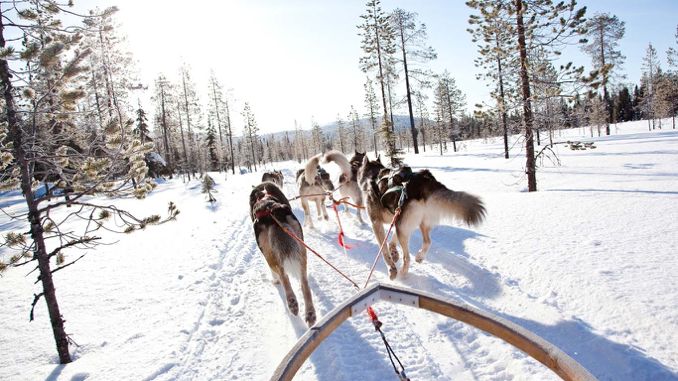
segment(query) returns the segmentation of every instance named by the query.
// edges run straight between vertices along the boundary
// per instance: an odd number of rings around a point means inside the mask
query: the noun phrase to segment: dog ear
[[[381,164],[382,164],[380,156],[380,154],[378,154],[376,160],[378,162]]]
[[[365,155],[362,160],[362,166],[367,166],[369,164],[369,160],[367,156],[368,155]]]

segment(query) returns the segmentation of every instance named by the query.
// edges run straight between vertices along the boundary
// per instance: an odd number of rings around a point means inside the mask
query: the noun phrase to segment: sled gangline
[[[440,314],[465,323],[482,330],[514,346],[546,366],[565,381],[597,381],[595,377],[588,372],[585,368],[559,348],[536,334],[511,321],[462,303],[442,299],[426,292],[390,285],[376,283],[370,287],[364,289],[336,308],[313,326],[301,337],[280,363],[271,377],[271,381],[287,381],[292,380],[299,368],[320,344],[326,338],[348,318],[356,315],[379,300],[412,306]]]

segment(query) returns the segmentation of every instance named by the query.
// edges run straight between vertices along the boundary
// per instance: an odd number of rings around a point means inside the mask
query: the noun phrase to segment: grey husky
[[[283,175],[281,171],[277,170],[272,170],[274,171],[269,171],[264,173],[262,176],[262,182],[263,182],[267,181],[275,183],[281,190],[283,187]]]
[[[401,214],[395,224],[395,233],[387,251],[383,249],[383,258],[389,270],[389,279],[394,279],[398,272],[395,264],[398,260],[396,241],[400,244],[403,254],[403,264],[400,276],[405,276],[408,272],[410,263],[409,250],[409,239],[412,232],[419,227],[424,242],[414,258],[419,263],[423,261],[431,244],[430,230],[443,222],[458,219],[470,226],[479,225],[485,217],[486,211],[482,201],[477,197],[468,193],[451,190],[436,180],[428,169],[409,174],[407,180],[402,183],[407,197],[401,207]],[[385,237],[384,224],[390,224],[394,215],[395,206],[382,203],[390,190],[389,178],[397,178],[401,170],[386,168],[379,159],[371,161],[365,156],[358,172],[358,182],[363,193],[365,204],[378,244],[382,243]]]
[[[257,244],[270,268],[275,283],[282,283],[289,310],[292,314],[297,315],[299,308],[297,300],[291,286],[288,274],[295,276],[300,281],[305,307],[305,320],[310,327],[316,322],[316,315],[308,282],[307,271],[307,255],[306,248],[282,230],[283,226],[298,237],[303,240],[303,231],[301,226],[292,211],[289,202],[280,189],[273,182],[264,182],[253,189],[250,195],[250,215],[253,222],[255,236]],[[282,226],[278,226],[277,220]]]
[[[329,174],[318,165],[322,154],[319,154],[310,158],[304,169],[298,170],[296,177],[300,199],[304,213],[304,226],[313,227],[313,222],[311,216],[309,205],[309,201],[315,201],[318,217],[323,217],[326,221],[329,218],[324,204],[326,191],[334,191],[333,183],[331,182]]]
[[[324,157],[324,162],[334,162],[340,167],[341,173],[338,188],[341,198],[350,197],[353,203],[360,206],[363,206],[363,198],[362,193],[358,184],[357,177],[358,170],[362,163],[363,157],[365,157],[365,153],[360,153],[356,150],[350,161],[348,159],[341,151],[333,150],[326,153]],[[358,219],[361,224],[365,222],[362,219],[360,208],[356,212],[356,214]]]

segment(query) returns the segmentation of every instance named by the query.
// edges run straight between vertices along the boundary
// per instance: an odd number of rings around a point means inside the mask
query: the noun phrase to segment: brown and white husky
[[[309,205],[309,201],[315,201],[318,217],[323,217],[326,221],[329,218],[324,204],[326,191],[333,191],[334,187],[330,179],[329,173],[328,173],[318,166],[322,153],[310,158],[304,169],[298,170],[296,177],[300,199],[304,213],[304,226],[313,227],[313,222],[311,216]]]
[[[292,212],[289,202],[280,189],[273,182],[264,182],[253,189],[250,195],[250,212],[257,244],[270,268],[273,275],[274,283],[282,283],[289,310],[292,314],[297,315],[299,310],[298,302],[291,286],[288,274],[295,276],[300,281],[305,307],[305,320],[310,327],[316,322],[316,315],[308,282],[307,271],[307,257],[306,248],[281,229],[284,227],[298,237],[303,240],[303,231],[301,225]],[[276,220],[282,225],[280,227]]]
[[[460,220],[471,226],[481,223],[486,213],[484,205],[478,197],[465,192],[454,191],[437,181],[429,170],[421,170],[411,174],[403,185],[407,196],[401,208],[401,214],[395,224],[395,234],[389,246],[389,250],[383,250],[383,258],[389,270],[389,279],[394,279],[398,272],[395,263],[399,260],[395,240],[399,243],[403,252],[403,265],[401,271],[402,277],[407,274],[410,262],[409,253],[409,239],[412,232],[419,227],[422,234],[423,243],[415,258],[418,263],[423,261],[431,243],[430,232],[435,226],[450,220]],[[386,168],[379,159],[371,161],[365,156],[358,172],[358,182],[363,193],[366,208],[379,246],[385,238],[384,224],[390,224],[394,216],[393,205],[382,205],[383,196],[389,190],[388,177],[396,174],[401,170]]]
[[[338,187],[341,198],[350,197],[353,203],[360,206],[363,206],[363,198],[362,193],[358,184],[357,177],[358,170],[366,153],[360,153],[356,150],[350,161],[348,159],[341,151],[333,150],[326,153],[324,157],[324,162],[334,162],[340,167],[341,173]],[[360,210],[361,209],[357,209],[356,214],[360,223],[364,223]]]

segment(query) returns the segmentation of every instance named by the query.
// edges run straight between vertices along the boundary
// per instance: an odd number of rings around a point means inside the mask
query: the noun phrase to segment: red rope
[[[366,288],[372,275],[385,244],[388,240],[389,236],[396,221],[401,212],[400,206],[396,210],[393,218],[386,235],[380,246],[379,250],[375,258],[366,281],[363,288]]]
[[[340,204],[346,204],[355,208],[360,209],[365,209],[365,206],[358,205],[347,201],[349,197],[345,197],[337,201],[335,201],[335,203]]]
[[[352,246],[345,243],[344,238],[345,238],[345,234],[341,222],[337,206],[340,203],[336,201],[333,201],[332,207],[335,213],[339,227],[338,241],[339,245],[345,249],[349,250],[353,247]]]
[[[333,269],[343,277],[349,281],[355,288],[359,289],[359,286],[352,280],[347,276],[328,261],[316,251],[306,244],[302,239],[297,236],[283,225],[275,216],[271,215],[272,218],[277,225],[287,234],[294,239],[300,243],[319,258]]]

